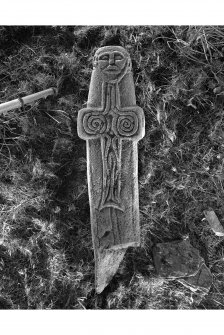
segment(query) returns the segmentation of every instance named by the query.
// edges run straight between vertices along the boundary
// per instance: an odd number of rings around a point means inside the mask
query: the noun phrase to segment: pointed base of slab
[[[124,256],[127,249],[125,247],[124,249],[114,250],[109,250],[98,252],[96,252],[95,257],[96,264],[95,265],[95,283],[96,291],[99,295],[109,283],[117,271],[120,264],[123,259]]]

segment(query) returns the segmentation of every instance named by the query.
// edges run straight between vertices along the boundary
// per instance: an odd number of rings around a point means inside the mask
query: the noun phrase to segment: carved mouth
[[[116,67],[109,66],[109,67],[105,69],[105,71],[110,72],[117,72],[120,70]]]

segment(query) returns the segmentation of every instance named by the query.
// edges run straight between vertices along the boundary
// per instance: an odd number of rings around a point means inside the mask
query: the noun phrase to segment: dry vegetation
[[[59,96],[41,100],[20,110],[15,110],[0,118],[0,308],[8,309],[222,309],[224,305],[224,239],[214,235],[204,217],[203,210],[213,209],[224,224],[224,191],[223,187],[224,171],[224,122],[223,118],[224,92],[224,27],[214,26],[131,26],[15,27],[0,27],[0,103],[54,86],[59,88]],[[140,248],[128,250],[120,269],[110,284],[101,295],[96,295],[94,289],[94,262],[91,238],[86,171],[85,141],[78,138],[76,128],[77,111],[86,104],[91,72],[93,54],[97,48],[106,45],[121,45],[129,51],[132,59],[137,102],[144,110],[146,119],[146,137],[139,142],[139,177],[142,244]],[[159,279],[155,272],[152,257],[152,248],[155,243],[181,239],[189,235],[191,244],[199,250],[214,278],[210,292],[206,295],[200,292],[193,293],[178,282]]]

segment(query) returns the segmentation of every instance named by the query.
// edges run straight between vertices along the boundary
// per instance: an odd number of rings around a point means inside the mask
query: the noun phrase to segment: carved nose
[[[112,57],[110,57],[109,61],[109,65],[111,65],[115,64],[115,59],[113,55]]]

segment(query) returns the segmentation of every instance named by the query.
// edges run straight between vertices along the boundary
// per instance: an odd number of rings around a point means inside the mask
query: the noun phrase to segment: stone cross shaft
[[[102,268],[106,274],[106,268],[112,268],[108,276],[114,271],[123,256],[123,252],[119,251],[116,256],[115,250],[123,250],[129,246],[137,246],[140,242],[137,166],[138,159],[137,150],[137,143],[144,135],[144,114],[141,108],[136,105],[130,58],[126,50],[121,47],[109,46],[98,49],[94,58],[94,66],[90,86],[87,107],[79,111],[77,123],[79,136],[87,142],[87,170],[89,194],[91,221],[94,247],[96,262],[96,275],[98,291],[103,287],[102,280]]]

